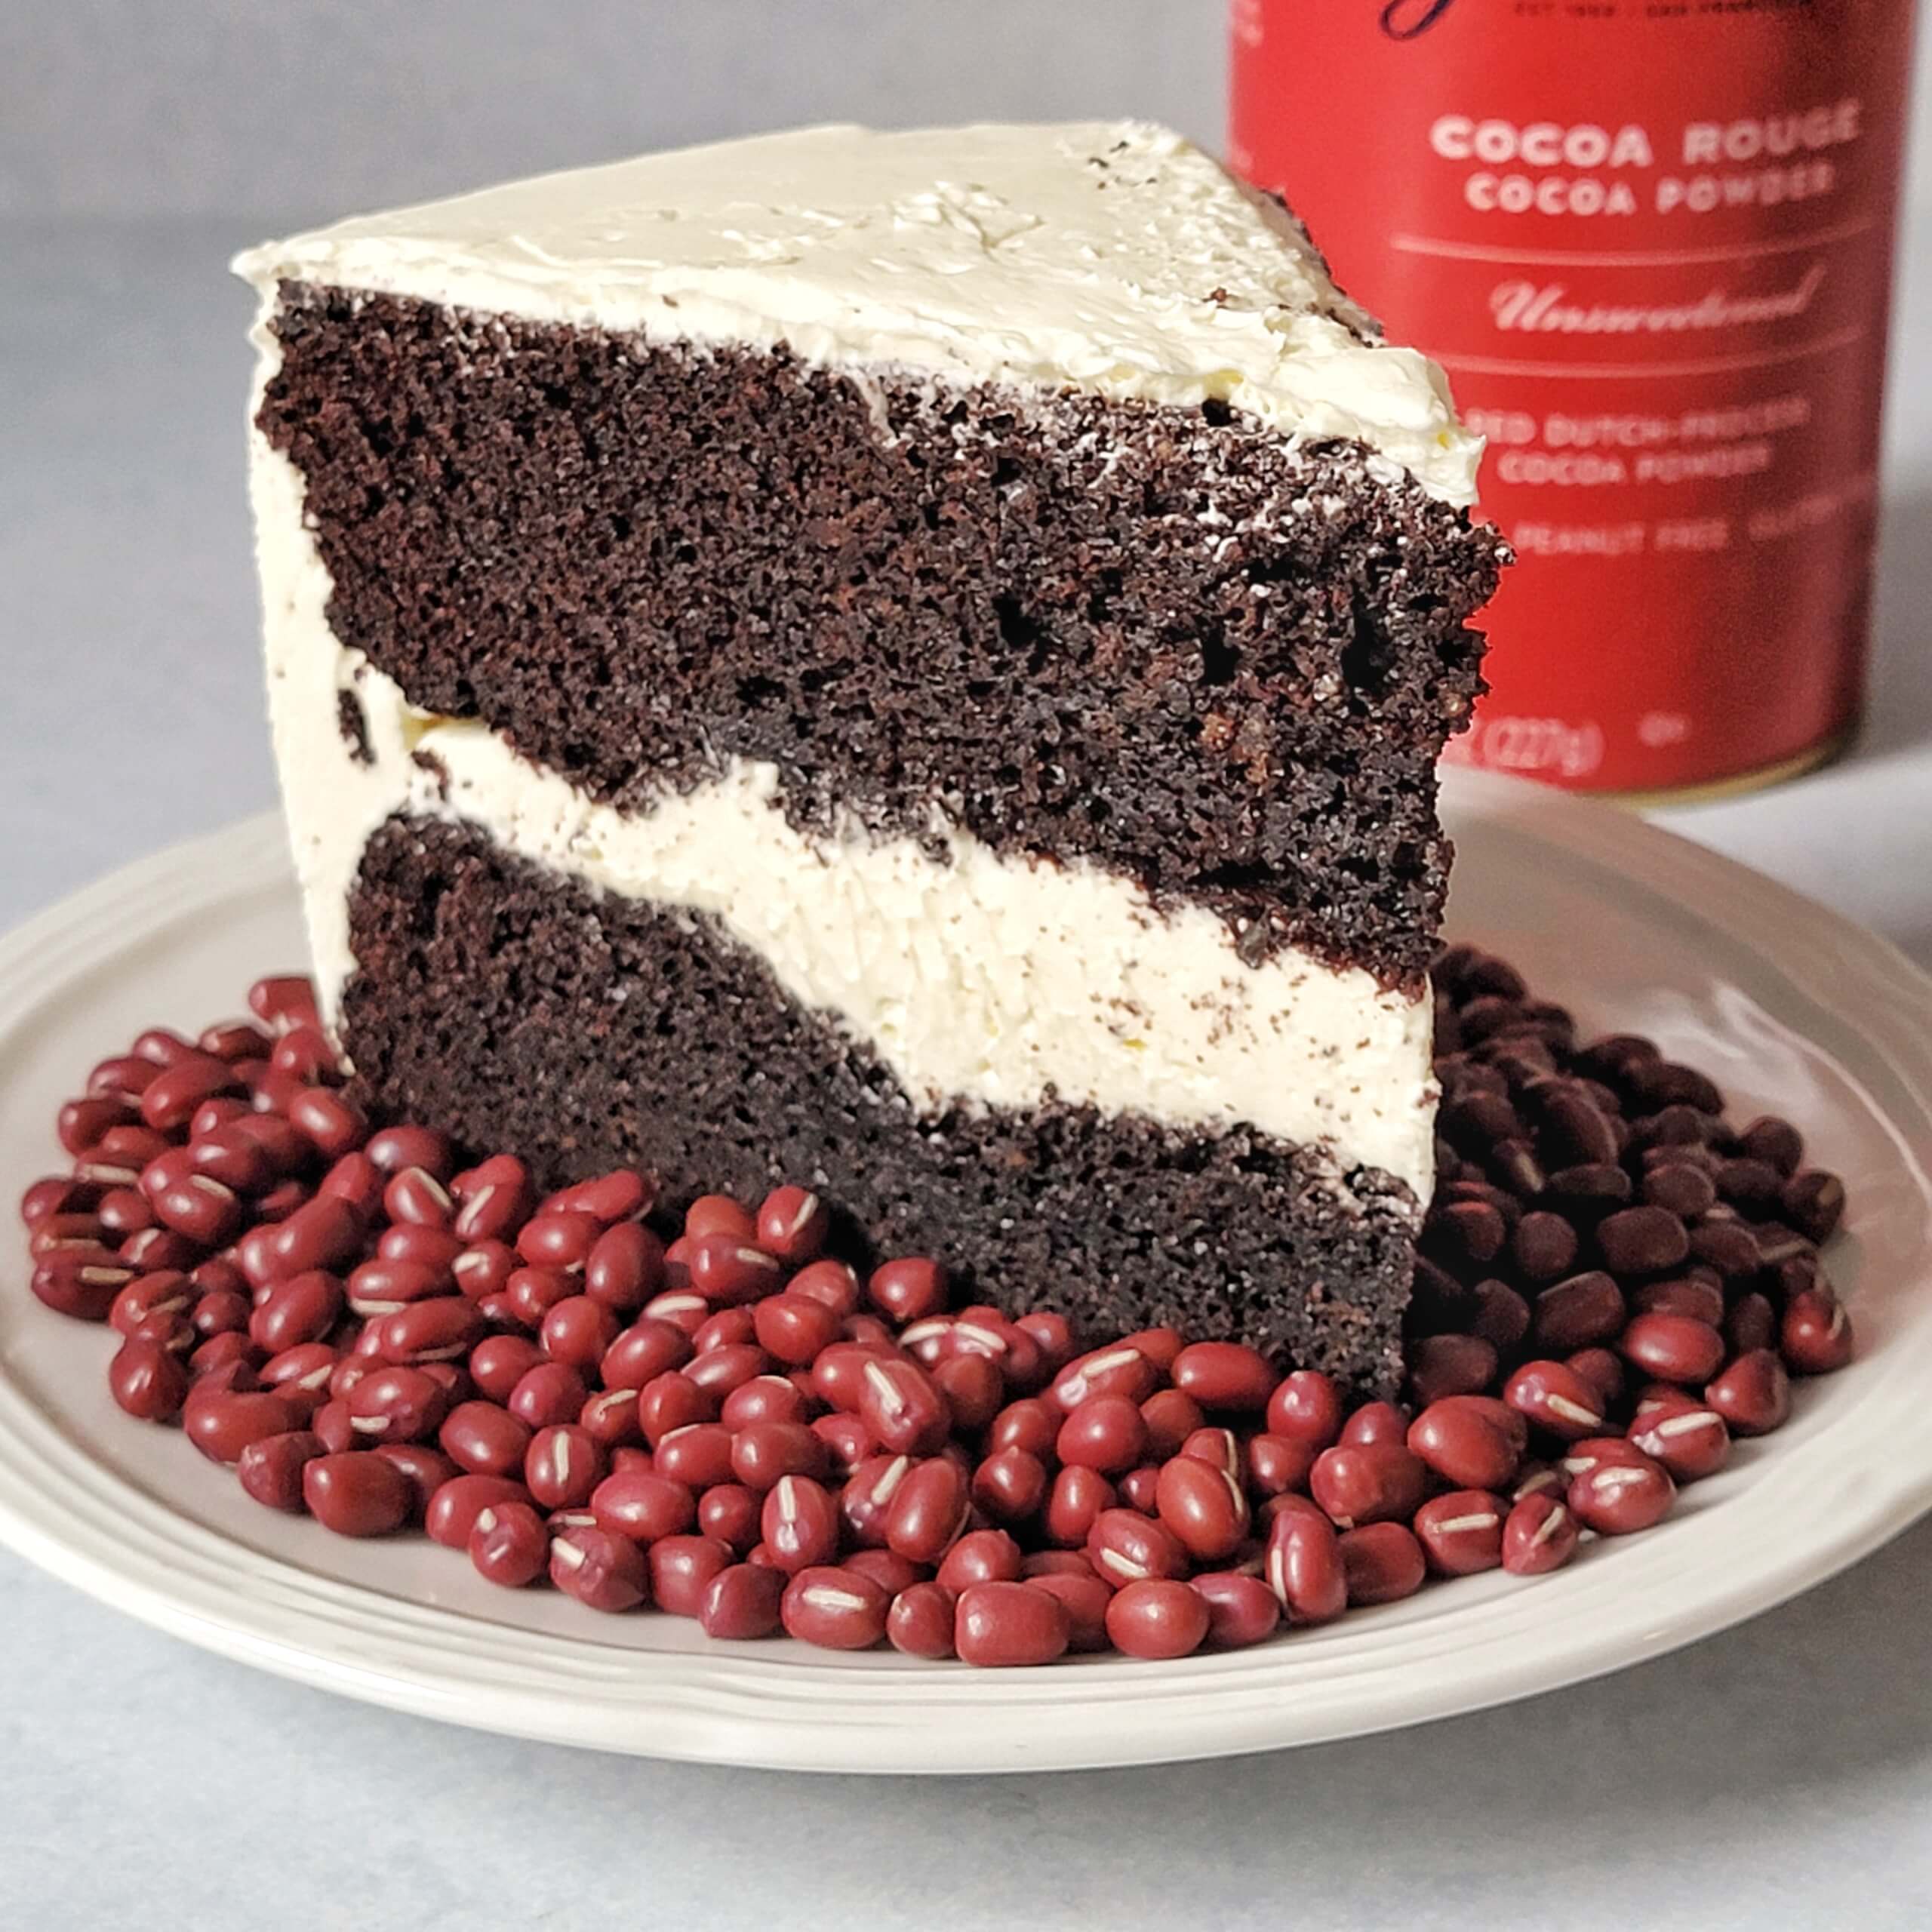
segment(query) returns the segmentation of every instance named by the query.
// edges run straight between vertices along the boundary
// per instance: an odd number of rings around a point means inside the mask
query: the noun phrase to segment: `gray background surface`
[[[621,1762],[457,1732],[285,1684],[153,1635],[0,1554],[0,1926],[484,1927],[494,1925],[1103,1926],[1920,1927],[1932,1923],[1932,1647],[1924,1607],[1932,1529],[1922,1527],[1841,1580],[1735,1632],[1600,1683],[1408,1734],[1237,1763],[1122,1774],[943,1783],[823,1780]],[[240,460],[247,299],[222,271],[233,246],[309,217],[639,147],[801,120],[1152,112],[1212,138],[1221,118],[1220,0],[646,3],[0,1],[0,928],[123,860],[269,802]],[[1923,186],[1906,232],[1873,720],[1854,758],[1798,786],[1670,821],[1881,928],[1932,965],[1932,202]]]

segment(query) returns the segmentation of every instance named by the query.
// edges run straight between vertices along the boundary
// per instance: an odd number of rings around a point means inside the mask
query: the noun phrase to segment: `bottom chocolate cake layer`
[[[1239,1130],[1216,1135],[1075,1106],[921,1114],[889,1072],[825,1018],[791,1000],[759,961],[700,916],[607,897],[500,851],[478,829],[430,820],[392,820],[369,842],[351,904],[351,944],[358,965],[343,998],[343,1041],[377,1106],[436,1123],[471,1146],[518,1148],[546,1186],[624,1163],[658,1174],[672,1204],[720,1188],[752,1201],[781,1180],[813,1186],[843,1214],[843,1240],[857,1255],[928,1251],[943,1256],[977,1295],[1011,1312],[1053,1307],[1094,1335],[1171,1322],[1194,1338],[1240,1337],[1292,1364],[1325,1368],[1357,1390],[1390,1393],[1398,1379],[1417,1208],[1408,1188],[1376,1169],[1340,1175],[1322,1155]]]

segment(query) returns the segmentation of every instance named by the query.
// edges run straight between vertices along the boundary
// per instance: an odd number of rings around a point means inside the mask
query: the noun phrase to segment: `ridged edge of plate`
[[[1037,1770],[1154,1762],[1312,1743],[1445,1716],[1574,1682],[1718,1630],[1834,1574],[1932,1506],[1932,1297],[1875,1352],[1820,1392],[1804,1441],[1761,1448],[1662,1528],[1527,1586],[1491,1577],[1430,1599],[1426,1618],[1365,1615],[1250,1651],[1160,1665],[1101,1658],[1041,1673],[908,1667],[887,1657],[829,1660],[788,1643],[663,1651],[518,1629],[343,1583],[249,1550],[174,1513],[81,1451],[0,1364],[0,1537],[55,1574],[168,1632],[291,1678],[395,1708],[519,1735],[651,1755],[786,1768],[892,1771]],[[1726,939],[1748,946],[1810,999],[1858,1013],[1860,1035],[1884,1065],[1894,1096],[1887,1112],[1923,1195],[1932,1198],[1932,982],[1884,941],[1767,879],[1621,813],[1476,774],[1447,773],[1444,805],[1469,833],[1496,824],[1642,884],[1679,907],[1724,903]],[[279,821],[271,814],[169,849],[79,892],[0,940],[0,1050],[86,977],[110,970],[146,936],[285,883],[289,870]]]

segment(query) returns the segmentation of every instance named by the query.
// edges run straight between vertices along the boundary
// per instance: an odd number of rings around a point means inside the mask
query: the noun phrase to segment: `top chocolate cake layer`
[[[1354,445],[1300,445],[1227,414],[1058,392],[950,386],[888,369],[862,376],[805,365],[786,352],[648,346],[635,337],[459,312],[403,298],[288,285],[273,325],[283,356],[259,417],[264,435],[296,463],[334,589],[330,622],[426,711],[480,718],[593,796],[623,805],[701,780],[731,755],[772,761],[795,823],[829,828],[845,812],[897,832],[929,829],[937,808],[995,848],[1094,860],[1223,912],[1257,958],[1286,943],[1405,983],[1425,970],[1445,892],[1448,852],[1434,817],[1433,759],[1479,688],[1480,639],[1465,621],[1494,586],[1495,537]]]

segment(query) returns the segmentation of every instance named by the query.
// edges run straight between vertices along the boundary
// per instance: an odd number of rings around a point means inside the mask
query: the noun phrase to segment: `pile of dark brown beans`
[[[1842,1212],[1843,1191],[1781,1120],[1732,1128],[1709,1078],[1629,1035],[1577,1044],[1573,1022],[1497,958],[1457,947],[1438,964],[1440,1181],[1426,1224],[1409,1343],[1410,1403],[1349,1404],[1325,1375],[1278,1371],[1250,1348],[1150,1329],[1082,1352],[1060,1317],[954,1305],[939,1261],[902,1257],[862,1277],[823,1252],[830,1217],[811,1192],[781,1186],[754,1207],[717,1195],[698,1199],[669,1244],[653,1226],[651,1182],[621,1171],[539,1199],[518,1160],[500,1154],[460,1171],[441,1134],[411,1124],[373,1128],[345,1091],[305,980],[264,980],[250,992],[255,1020],[186,1038],[156,1029],[99,1066],[57,1122],[71,1171],[33,1184],[23,1200],[37,1296],[52,1309],[117,1331],[109,1386],[128,1414],[180,1426],[259,1502],[358,1537],[421,1527],[506,1587],[549,1582],[592,1608],[694,1616],[709,1633],[1017,1666],[1108,1648],[1149,1659],[1242,1644],[1484,1569],[1531,1576],[1568,1562],[1582,1540],[1647,1529],[1746,1437],[1776,1429],[1789,1412],[1789,1378],[1842,1367],[1852,1332],[1817,1255]]]

